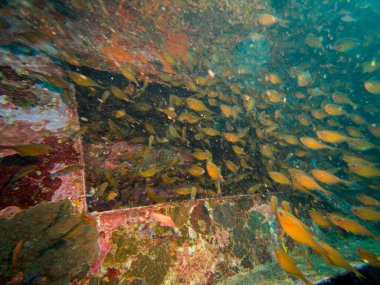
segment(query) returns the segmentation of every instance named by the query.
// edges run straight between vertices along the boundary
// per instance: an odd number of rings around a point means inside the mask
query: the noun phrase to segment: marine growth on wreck
[[[106,0],[13,0],[0,2],[0,236],[0,284],[13,284],[315,284],[343,273],[355,284],[376,284],[380,278],[380,21],[380,3],[375,0],[277,0],[202,1]]]

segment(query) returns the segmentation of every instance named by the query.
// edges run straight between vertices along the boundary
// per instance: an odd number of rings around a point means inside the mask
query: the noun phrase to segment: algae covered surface
[[[80,215],[76,214],[72,205],[67,199],[59,202],[42,203],[32,208],[20,212],[9,218],[0,218],[1,253],[0,276],[2,284],[25,284],[31,280],[35,280],[34,284],[68,284],[75,280],[79,280],[86,275],[98,255],[97,232],[94,226],[81,219]]]

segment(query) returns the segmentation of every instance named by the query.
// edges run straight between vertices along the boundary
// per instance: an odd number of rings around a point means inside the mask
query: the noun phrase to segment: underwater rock
[[[72,205],[67,199],[59,202],[42,203],[32,208],[24,210],[10,219],[0,219],[0,238],[2,242],[2,249],[0,253],[0,280],[5,283],[21,272],[23,276],[22,283],[26,283],[33,278],[40,284],[67,284],[75,280],[79,280],[84,277],[98,256],[99,248],[97,241],[98,235],[94,226],[90,224],[83,218],[75,213]]]

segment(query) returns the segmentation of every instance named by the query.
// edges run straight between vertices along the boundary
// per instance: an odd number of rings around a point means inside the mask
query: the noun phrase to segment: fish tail
[[[371,234],[371,235],[376,241],[380,242],[380,237],[374,234]]]
[[[354,269],[352,271],[358,279],[365,280],[367,280],[367,278],[358,271]]]
[[[313,285],[313,283],[304,277],[303,279],[302,277],[302,279],[306,285]]]

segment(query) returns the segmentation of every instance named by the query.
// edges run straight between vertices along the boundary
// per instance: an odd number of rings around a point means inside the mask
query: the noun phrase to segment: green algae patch
[[[144,238],[138,238],[135,236],[136,232],[129,232],[121,227],[120,227],[113,232],[111,240],[112,247],[104,260],[103,265],[106,268],[113,268],[114,272],[118,272],[116,279],[119,281],[122,280],[128,280],[128,282],[139,282],[143,279],[146,284],[153,285],[159,284],[163,281],[172,262],[172,258],[169,252],[170,245],[170,241],[161,238],[157,239],[148,237]],[[115,280],[110,280],[105,284],[111,284]]]

